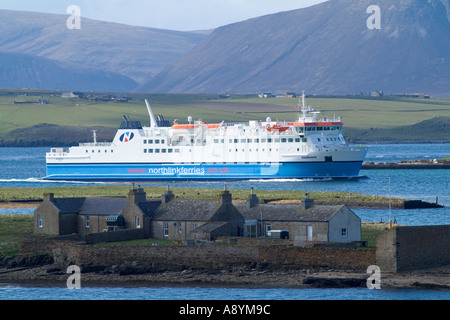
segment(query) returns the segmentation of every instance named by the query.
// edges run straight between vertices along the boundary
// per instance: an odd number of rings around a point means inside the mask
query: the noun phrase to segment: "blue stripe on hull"
[[[233,164],[47,164],[47,176],[43,179],[50,180],[83,181],[137,182],[142,181],[206,181],[229,180],[268,179],[309,178],[333,178],[358,177],[362,162],[303,162],[301,163],[263,163]]]

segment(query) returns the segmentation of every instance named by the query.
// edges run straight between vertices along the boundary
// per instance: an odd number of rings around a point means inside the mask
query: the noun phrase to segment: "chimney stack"
[[[255,193],[254,195],[254,190],[252,186],[251,191],[251,193],[248,198],[247,203],[248,208],[252,208],[259,204],[259,200]]]
[[[54,193],[44,193],[43,196],[43,200],[46,201],[53,202],[54,200]]]
[[[132,189],[129,191],[128,196],[129,202],[133,202],[136,204],[137,204],[141,202],[145,202],[146,200],[146,193],[143,188],[142,189],[139,185],[137,189],[136,188],[135,190],[133,185],[133,189]]]
[[[314,204],[314,200],[309,198],[309,193],[306,193],[305,195],[305,199],[302,199],[301,202],[301,209],[304,210],[305,210],[313,206]]]
[[[167,190],[162,196],[162,203],[164,204],[168,202],[175,197],[174,196],[174,195],[172,191],[171,191],[169,186],[167,186]]]
[[[225,184],[224,189],[221,193],[221,200],[220,198],[221,205],[231,205],[232,203],[232,196],[231,194],[227,189]]]

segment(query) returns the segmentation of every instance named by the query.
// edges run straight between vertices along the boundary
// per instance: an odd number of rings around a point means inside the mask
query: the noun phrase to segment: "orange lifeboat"
[[[273,126],[268,125],[267,128],[267,130],[271,132],[274,131],[283,132],[289,129],[289,127],[287,126],[279,126],[278,124],[274,124]]]
[[[205,127],[207,127],[209,129],[215,129],[220,127],[220,124],[207,124],[203,123],[202,125]]]
[[[193,124],[182,124],[174,123],[172,127],[174,129],[192,129],[196,126]]]

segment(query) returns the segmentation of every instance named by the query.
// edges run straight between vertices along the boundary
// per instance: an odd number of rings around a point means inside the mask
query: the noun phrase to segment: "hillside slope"
[[[110,72],[89,68],[71,63],[64,63],[40,57],[17,53],[6,53],[0,52],[0,88],[25,88],[44,89],[51,88],[55,90],[64,90],[101,91],[127,92],[133,90],[139,83],[126,76]]]
[[[356,94],[378,90],[392,93],[423,92],[436,96],[450,96],[450,9],[449,0],[403,0],[399,1],[381,0],[376,2],[381,11],[381,29],[369,29],[366,24],[370,16],[366,11],[373,1],[332,0],[312,7],[269,15],[218,28],[205,40],[173,65],[139,88],[140,92],[200,93],[257,93],[262,92],[283,93],[287,91],[297,92],[304,90],[311,94]]]
[[[204,39],[206,35],[201,33],[183,32],[141,27],[130,26],[121,24],[97,21],[81,17],[80,29],[69,30],[66,25],[69,15],[64,15],[6,10],[0,10],[0,52],[26,54],[30,56],[44,58],[66,64],[63,66],[68,68],[73,65],[82,66],[87,69],[99,70],[106,72],[120,74],[140,83],[147,81],[163,69],[181,57]],[[70,83],[70,74],[64,80]],[[47,84],[46,89],[55,89]],[[20,78],[18,80],[26,80],[26,78]]]

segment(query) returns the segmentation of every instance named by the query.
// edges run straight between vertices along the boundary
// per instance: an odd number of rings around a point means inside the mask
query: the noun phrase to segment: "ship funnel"
[[[150,127],[158,127],[156,119],[152,111],[150,104],[146,98],[145,101],[149,115],[150,119]]]

